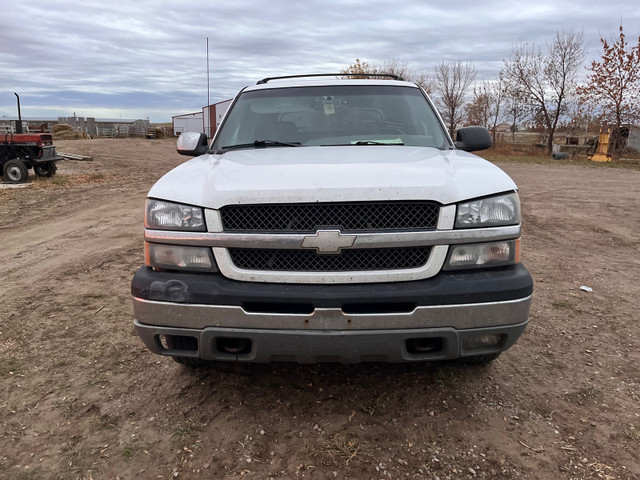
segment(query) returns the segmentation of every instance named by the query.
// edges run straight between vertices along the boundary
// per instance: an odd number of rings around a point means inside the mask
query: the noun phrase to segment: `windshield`
[[[410,87],[372,85],[343,85],[265,89],[242,93],[228,114],[218,133],[213,149],[217,152],[240,148],[252,148],[272,146],[390,145],[403,145],[433,147],[441,149],[448,148],[449,144],[437,116],[419,89]]]

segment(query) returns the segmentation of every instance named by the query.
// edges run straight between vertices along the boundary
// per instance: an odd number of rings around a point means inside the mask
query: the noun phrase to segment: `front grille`
[[[411,247],[405,248],[369,249],[354,249],[344,250],[338,255],[321,255],[312,250],[283,250],[230,248],[229,252],[234,265],[238,268],[248,270],[273,271],[324,272],[367,271],[409,269],[422,267],[427,263],[430,252],[430,247]]]
[[[221,212],[224,231],[249,232],[313,233],[320,229],[330,227],[346,232],[435,229],[438,221],[439,205],[431,202],[370,202],[366,203],[330,203],[275,205],[233,205],[222,207]]]
[[[53,158],[55,155],[55,147],[53,146],[46,146],[42,148],[42,158]]]

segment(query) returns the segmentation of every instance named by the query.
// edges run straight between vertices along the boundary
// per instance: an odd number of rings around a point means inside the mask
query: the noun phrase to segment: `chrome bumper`
[[[418,307],[413,312],[398,314],[369,314],[359,315],[345,314],[339,309],[317,309],[310,315],[292,314],[262,314],[245,312],[241,307],[175,304],[134,299],[135,327],[139,336],[152,352],[163,355],[199,358],[212,361],[267,362],[282,361],[294,361],[300,363],[332,362],[355,363],[368,361],[401,362],[435,361],[500,352],[512,346],[524,331],[529,320],[530,296],[519,300],[481,304]],[[162,336],[191,337],[197,339],[197,350],[170,350],[163,343]],[[494,336],[496,343],[489,346],[466,348],[466,339],[475,339],[484,336]],[[233,353],[223,347],[229,341],[240,341],[249,346],[245,352]],[[434,346],[426,351],[411,350],[411,341]]]
[[[347,314],[338,308],[317,308],[310,314],[257,313],[247,312],[240,306],[186,304],[146,300],[134,297],[133,301],[135,318],[142,324],[179,328],[200,329],[211,327],[221,328],[336,331],[345,330],[369,330],[376,329],[385,330],[448,327],[456,329],[465,329],[516,324],[524,322],[528,319],[531,301],[531,295],[523,299],[483,303],[427,306],[416,307],[412,312],[402,313],[367,314]]]

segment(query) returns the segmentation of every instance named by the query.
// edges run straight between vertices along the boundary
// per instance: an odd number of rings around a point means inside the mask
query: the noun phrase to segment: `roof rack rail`
[[[338,77],[376,77],[389,78],[400,81],[404,81],[404,78],[397,75],[391,74],[358,73],[328,73],[324,74],[310,74],[294,75],[284,76],[270,77],[264,78],[260,80],[256,83],[258,85],[267,83],[273,80],[296,78],[315,77],[327,77],[331,76]]]

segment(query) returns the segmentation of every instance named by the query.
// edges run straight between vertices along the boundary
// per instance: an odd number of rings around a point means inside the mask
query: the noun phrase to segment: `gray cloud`
[[[266,76],[338,71],[359,58],[376,64],[396,58],[414,70],[432,73],[434,64],[445,59],[470,61],[478,67],[480,81],[494,78],[516,42],[529,42],[543,47],[559,30],[568,28],[583,31],[590,58],[598,56],[600,35],[615,35],[621,20],[630,38],[639,32],[640,12],[633,1],[615,1],[604,4],[599,1],[568,2],[563,0],[529,3],[497,1],[479,5],[477,1],[435,2],[408,0],[397,2],[376,0],[308,1],[273,0],[269,2],[239,0],[231,2],[165,1],[56,1],[39,0],[28,2],[4,2],[0,19],[0,115],[15,115],[13,91],[21,93],[24,115],[96,115],[150,118],[154,121],[168,121],[172,115],[199,110],[206,102],[206,36],[209,40],[212,103],[231,97],[242,87]]]

